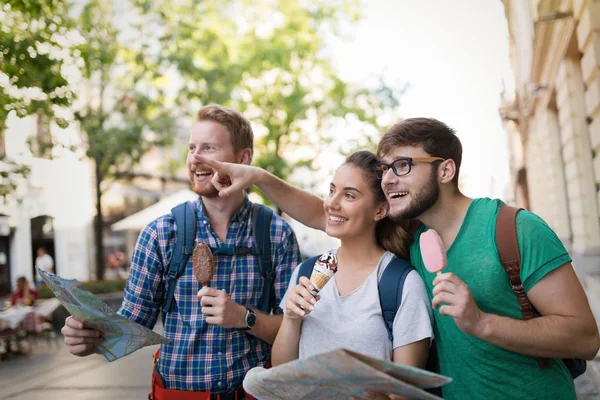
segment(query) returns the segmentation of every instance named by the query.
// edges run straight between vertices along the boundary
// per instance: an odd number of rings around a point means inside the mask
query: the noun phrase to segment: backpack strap
[[[256,254],[258,258],[259,268],[260,273],[264,280],[263,290],[258,305],[258,309],[263,312],[268,314],[275,308],[275,304],[276,299],[274,287],[276,273],[275,266],[272,260],[271,253],[270,229],[273,212],[270,208],[252,202],[252,230],[255,244],[255,248],[253,252],[247,254]]]
[[[195,210],[191,202],[185,202],[174,207],[171,211],[175,219],[176,233],[176,240],[171,260],[165,271],[164,276],[166,283],[166,292],[162,311],[165,313],[172,311],[175,304],[174,299],[174,295],[177,279],[182,275],[186,268],[189,258],[193,252],[196,233],[196,227],[197,223]]]
[[[389,338],[393,343],[393,324],[397,311],[401,305],[404,283],[408,273],[414,269],[412,265],[407,261],[398,257],[394,257],[382,274],[378,282],[379,298],[383,316],[388,333]]]
[[[229,256],[242,255],[256,255],[260,254],[258,250],[251,247],[241,246],[235,245],[231,247],[210,247],[211,251],[213,255],[225,255]]]
[[[534,318],[534,308],[529,300],[522,284],[520,274],[521,258],[519,249],[516,225],[516,217],[518,212],[523,209],[502,205],[499,210],[496,222],[496,243],[501,263],[503,267],[508,275],[511,287],[517,297],[524,321]],[[538,363],[541,369],[549,367],[549,359],[538,358]]]
[[[401,304],[404,284],[406,277],[414,268],[409,262],[401,258],[394,257],[382,274],[378,281],[378,290],[380,303],[385,324],[390,340],[393,341],[393,324],[397,311]],[[296,283],[298,284],[301,276],[309,278],[316,262],[320,256],[315,256],[305,260],[300,266]]]
[[[310,278],[311,275],[314,268],[314,266],[320,255],[316,255],[318,256],[311,257],[305,260],[300,264],[297,278],[296,282],[296,286],[299,282],[300,278],[304,276],[305,277]]]

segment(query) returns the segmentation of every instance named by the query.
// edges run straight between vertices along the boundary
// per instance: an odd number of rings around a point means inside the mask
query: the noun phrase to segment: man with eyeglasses
[[[528,211],[520,211],[515,219],[521,262],[520,278],[527,296],[535,309],[537,318],[523,320],[519,303],[500,261],[495,239],[496,218],[503,202],[487,198],[472,199],[461,194],[458,183],[463,148],[454,131],[444,123],[431,118],[413,118],[402,121],[390,128],[380,141],[377,151],[380,162],[375,171],[389,202],[389,215],[400,223],[415,219],[420,221],[411,250],[411,261],[426,283],[435,309],[436,339],[441,373],[454,379],[442,388],[444,399],[495,399],[516,398],[539,399],[576,399],[573,381],[561,358],[593,359],[600,346],[598,330],[586,296],[573,269],[569,255],[557,236],[541,218]],[[322,200],[285,182],[258,168],[226,164],[208,163],[219,172],[214,179],[222,197],[254,183],[287,214],[313,228],[324,230]],[[419,247],[419,236],[428,229],[434,229],[440,235],[446,250],[448,265],[443,274],[436,276],[425,269]],[[544,370],[538,364],[538,358],[552,359]],[[395,398],[382,394],[370,394],[367,398],[378,399]]]

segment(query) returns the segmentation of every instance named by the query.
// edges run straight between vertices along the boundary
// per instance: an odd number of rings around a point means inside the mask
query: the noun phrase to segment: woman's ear
[[[377,207],[374,219],[376,220],[374,221],[379,221],[383,219],[387,216],[389,208],[389,205],[387,201],[380,203]]]

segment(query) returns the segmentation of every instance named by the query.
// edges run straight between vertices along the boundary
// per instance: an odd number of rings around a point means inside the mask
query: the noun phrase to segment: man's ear
[[[456,173],[456,165],[453,159],[447,159],[441,163],[441,166],[439,171],[440,183],[447,183],[452,182]]]
[[[238,163],[243,164],[250,165],[252,160],[252,149],[248,148],[247,148],[240,150],[238,157]]]
[[[375,217],[374,216],[375,221],[379,221],[383,219],[387,216],[389,209],[389,203],[386,201],[379,204],[376,210]]]

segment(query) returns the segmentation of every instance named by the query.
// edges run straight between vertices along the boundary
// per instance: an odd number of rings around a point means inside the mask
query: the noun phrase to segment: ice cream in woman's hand
[[[444,244],[435,230],[429,228],[429,230],[420,235],[420,249],[424,264],[427,270],[432,273],[440,274],[443,269],[447,267],[447,261]]]
[[[316,296],[318,293],[333,276],[337,272],[338,262],[336,255],[332,253],[323,253],[316,262],[311,275],[310,280],[316,290],[311,293]]]
[[[195,247],[192,256],[192,263],[194,275],[196,279],[202,286],[206,286],[211,280],[213,276],[215,268],[214,259],[209,246],[205,243],[198,243]]]

